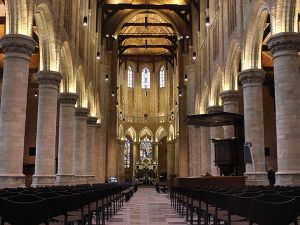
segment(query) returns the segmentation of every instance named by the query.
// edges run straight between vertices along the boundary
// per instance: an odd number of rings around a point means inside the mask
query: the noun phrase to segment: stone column
[[[59,130],[58,156],[58,171],[56,177],[56,184],[61,185],[69,185],[73,184],[74,180],[73,165],[73,149],[74,137],[75,111],[75,105],[78,98],[77,94],[71,93],[60,93],[58,96],[58,100],[60,104]]]
[[[30,37],[17,34],[7,34],[0,41],[1,49],[4,54],[3,80],[1,100],[0,119],[0,187],[8,187],[25,186],[25,178],[23,174],[24,137],[25,133],[26,108],[27,98],[29,64],[31,55],[35,48],[36,42]]]
[[[133,177],[136,177],[135,171],[136,169],[135,163],[139,160],[139,143],[137,142],[133,142]]]
[[[192,176],[196,176],[200,175],[199,166],[201,164],[201,160],[199,163],[199,158],[198,156],[200,147],[200,143],[198,139],[198,133],[200,132],[200,128],[195,126],[189,126],[189,163],[190,171],[189,175]]]
[[[87,182],[86,180],[85,173],[85,162],[86,142],[86,138],[87,116],[90,111],[86,108],[76,108],[75,111],[75,128],[73,134],[74,138],[73,147],[73,172],[75,176],[76,183],[79,184],[83,184]]]
[[[179,173],[179,159],[180,161],[179,156],[179,141],[178,136],[175,140],[175,173],[178,177]]]
[[[118,181],[120,182],[124,182],[125,180],[125,173],[124,156],[124,149],[125,141],[123,140],[118,140]]]
[[[104,183],[104,171],[103,166],[104,162],[103,155],[104,157],[103,151],[103,147],[102,142],[103,142],[102,138],[103,138],[101,133],[101,124],[97,123],[96,126],[96,134],[95,132],[96,138],[96,175],[96,183]]]
[[[239,80],[243,86],[244,110],[245,137],[245,142],[250,143],[253,155],[252,164],[246,164],[246,169],[245,176],[247,176],[246,184],[267,184],[267,179],[265,169],[264,141],[264,127],[263,112],[262,89],[262,84],[265,74],[264,70],[258,69],[251,69],[240,72],[239,76]]]
[[[216,138],[223,139],[223,128],[222,126],[219,126],[215,127],[211,127],[210,130],[210,137],[211,155],[211,175],[220,175],[218,172],[218,168],[215,164],[215,146],[213,142],[212,143],[211,138]],[[223,107],[221,106],[211,106],[209,107],[208,108],[208,114],[217,113],[223,112]]]
[[[154,145],[154,161],[158,162],[158,156],[159,142],[155,142]]]
[[[167,141],[167,176],[169,177],[170,175],[175,173],[175,149],[174,142],[173,140],[171,141]]]
[[[279,33],[272,36],[268,44],[273,56],[275,90],[276,120],[277,144],[278,171],[276,174],[276,184],[281,185],[300,185],[300,153],[299,149],[300,143],[300,91],[299,86],[300,82],[299,69],[299,57],[298,53],[300,50],[300,34],[291,32],[289,33]]]
[[[223,111],[226,112],[235,113],[239,113],[239,92],[235,90],[226,90],[228,91],[223,91],[220,95],[221,98],[223,103]],[[230,125],[232,126],[224,126],[224,137],[225,139],[235,137],[234,126]]]
[[[207,173],[211,174],[211,158],[210,133],[210,128],[208,127],[203,127],[199,128],[201,129],[201,160],[202,170],[201,174],[204,175]]]
[[[35,173],[33,176],[32,185],[33,187],[49,185],[55,185],[55,160],[56,138],[57,105],[58,86],[62,78],[60,73],[52,71],[41,71],[36,74],[37,81],[39,85],[38,111],[37,126],[36,146],[35,169]]]
[[[87,177],[88,184],[89,183],[94,183],[95,179],[95,160],[96,154],[95,137],[96,123],[98,119],[95,117],[88,117],[87,120],[86,144],[85,159],[85,174]]]

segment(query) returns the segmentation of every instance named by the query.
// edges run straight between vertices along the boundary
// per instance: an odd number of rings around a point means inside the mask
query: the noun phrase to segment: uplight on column
[[[83,26],[87,26],[87,16],[84,16],[83,21]]]

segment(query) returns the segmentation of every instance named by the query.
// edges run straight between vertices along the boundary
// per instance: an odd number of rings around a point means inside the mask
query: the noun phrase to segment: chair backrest
[[[243,193],[236,195],[232,195],[228,196],[228,213],[231,215],[238,215],[247,218],[249,217],[249,215],[251,200],[256,198],[260,196],[263,196],[259,193],[249,193],[245,192],[247,193]]]
[[[281,202],[269,201],[270,202],[260,200],[258,199],[253,199],[251,202],[250,211],[249,224],[270,225],[270,224],[275,225],[288,225],[292,223],[297,224],[296,201],[294,198],[290,198],[290,200],[285,201]]]
[[[17,202],[7,199],[3,198],[2,200],[1,198],[2,212],[2,219],[1,223],[5,224],[5,222],[9,223],[13,225],[29,225],[27,224],[33,225],[44,224],[48,224],[48,214],[47,201],[45,200],[44,199],[32,202]]]

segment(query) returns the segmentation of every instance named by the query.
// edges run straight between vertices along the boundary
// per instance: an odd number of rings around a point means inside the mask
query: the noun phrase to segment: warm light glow
[[[87,26],[87,16],[84,16],[83,21],[83,26]]]

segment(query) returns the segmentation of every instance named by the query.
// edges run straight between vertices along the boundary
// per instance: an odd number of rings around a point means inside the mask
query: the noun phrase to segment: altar
[[[157,162],[152,159],[145,158],[145,159],[135,162],[135,176],[138,181],[139,184],[153,184],[157,177]]]

